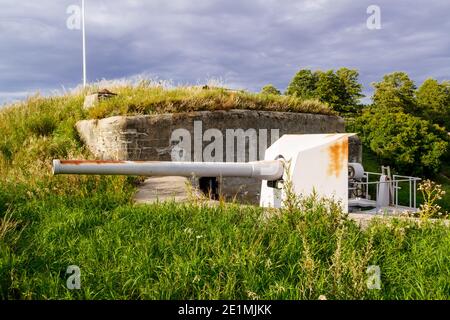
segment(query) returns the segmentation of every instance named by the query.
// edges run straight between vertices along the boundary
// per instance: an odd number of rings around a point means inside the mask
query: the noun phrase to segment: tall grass
[[[113,91],[119,95],[103,101],[89,111],[89,118],[103,118],[108,116],[123,115],[151,114],[185,112],[200,111],[228,110],[235,109],[278,111],[333,115],[336,113],[322,103],[316,100],[304,100],[294,97],[260,94],[255,94],[243,91],[232,91],[221,88],[184,87],[168,88],[162,86],[144,85],[132,86],[119,87]]]
[[[170,203],[140,206],[131,203],[135,178],[103,177],[51,176],[51,159],[58,157],[82,158],[90,156],[78,139],[73,123],[88,116],[82,108],[82,93],[52,98],[32,97],[26,103],[0,111],[0,299],[308,299],[316,299],[323,294],[329,299],[448,299],[450,295],[450,235],[449,228],[439,224],[417,223],[399,220],[374,222],[363,231],[341,211],[338,204],[318,198],[294,199],[288,209],[279,211],[221,203],[217,206],[206,205],[201,202],[182,204]],[[66,288],[67,268],[72,264],[81,268],[81,290],[70,291]],[[366,285],[368,265],[380,265],[382,290],[369,290]],[[132,94],[131,101],[142,94]],[[211,93],[199,91],[202,96]]]
[[[372,223],[368,229],[363,231],[326,200],[303,199],[301,208],[288,214],[281,212],[268,218],[263,209],[233,205],[212,206],[168,203],[148,206],[131,206],[110,200],[114,207],[86,199],[68,205],[66,199],[53,198],[45,204],[32,203],[32,208],[20,209],[17,215],[25,217],[32,209],[39,222],[33,223],[23,235],[4,275],[9,281],[3,297],[26,299],[152,299],[317,299],[321,294],[330,299],[449,299],[450,251],[450,235],[448,227],[440,225],[418,225],[411,222],[395,221],[390,224],[380,221]],[[81,291],[71,291],[66,288],[66,269],[70,264],[81,267]],[[369,265],[380,265],[382,290],[368,290],[366,270]]]

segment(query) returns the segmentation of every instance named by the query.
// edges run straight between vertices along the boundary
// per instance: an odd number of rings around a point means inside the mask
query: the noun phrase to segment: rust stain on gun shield
[[[343,141],[339,141],[335,143],[328,148],[329,158],[330,156],[330,161],[328,169],[328,175],[330,176],[334,175],[339,178],[343,170],[346,172],[345,163],[348,156],[348,140],[346,137]]]
[[[60,161],[61,165],[74,165],[93,164],[117,164],[126,163],[123,161],[117,161],[99,160],[62,160]]]

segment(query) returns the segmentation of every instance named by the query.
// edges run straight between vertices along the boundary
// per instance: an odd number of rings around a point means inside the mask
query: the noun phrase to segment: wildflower
[[[251,291],[247,291],[247,293],[248,297],[252,300],[259,300],[260,298],[256,293]]]
[[[425,180],[419,185],[418,189],[422,194],[424,199],[424,203],[420,205],[420,210],[419,214],[422,219],[430,218],[442,217],[441,206],[437,205],[436,201],[441,200],[446,193],[442,188],[442,186],[433,182],[430,180]]]

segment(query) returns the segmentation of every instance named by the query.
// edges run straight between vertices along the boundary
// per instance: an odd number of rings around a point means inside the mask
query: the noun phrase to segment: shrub
[[[269,84],[265,86],[264,86],[261,91],[261,94],[268,94],[277,95],[281,95],[280,89],[279,91],[274,85],[270,84]]]
[[[385,109],[379,109],[369,108],[359,117],[355,119],[354,125],[354,129],[358,131],[363,142],[367,146],[385,163],[391,165],[405,173],[421,174],[428,173],[437,173],[441,165],[441,160],[446,153],[449,145],[447,134],[442,128],[427,121],[402,112],[390,113]]]

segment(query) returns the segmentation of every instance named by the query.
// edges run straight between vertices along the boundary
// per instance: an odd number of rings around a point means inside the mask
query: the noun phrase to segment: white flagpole
[[[86,44],[85,25],[85,0],[82,0],[82,31],[83,51],[83,87],[85,88],[87,83],[86,66]]]

